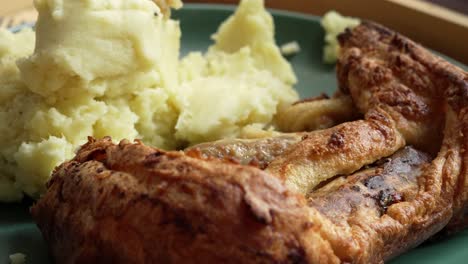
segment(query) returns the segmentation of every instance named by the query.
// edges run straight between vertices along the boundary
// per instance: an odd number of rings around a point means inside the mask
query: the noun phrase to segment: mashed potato
[[[35,6],[40,11],[35,33],[28,29],[16,34],[0,30],[0,136],[0,201],[15,201],[22,198],[23,193],[36,198],[42,193],[54,167],[73,156],[76,149],[90,137],[112,136],[115,140],[141,138],[145,143],[165,149],[176,149],[187,144],[241,135],[243,129],[252,125],[260,128],[268,125],[279,108],[297,99],[297,95],[292,88],[296,78],[289,63],[282,57],[275,43],[272,17],[265,11],[262,0],[244,0],[235,14],[225,22],[214,36],[215,43],[206,54],[195,52],[179,61],[180,31],[178,22],[164,17],[153,2],[146,0],[35,0]],[[179,7],[180,1],[173,1]]]
[[[204,56],[200,53],[192,53],[182,60],[180,70],[181,83],[177,106],[181,111],[176,127],[176,134],[177,138],[193,143],[215,140],[221,138],[238,136],[244,126],[255,123],[266,124],[270,122],[279,108],[296,100],[298,96],[291,86],[296,83],[296,78],[290,64],[283,58],[279,49],[274,40],[274,28],[272,16],[264,9],[263,1],[242,1],[234,15],[227,19],[213,37],[215,43]]]
[[[346,28],[351,28],[355,27],[360,24],[360,20],[356,18],[348,17],[343,16],[338,13],[334,11],[328,11],[323,17],[321,21],[322,26],[324,29],[326,34],[325,37],[325,44],[323,52],[323,58],[324,62],[329,63],[335,63],[338,58],[339,52],[339,44],[337,40],[337,36],[341,33],[345,31]]]

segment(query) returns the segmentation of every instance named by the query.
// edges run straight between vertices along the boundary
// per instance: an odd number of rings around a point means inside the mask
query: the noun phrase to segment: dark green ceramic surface
[[[282,44],[294,40],[300,43],[302,51],[290,59],[299,80],[296,88],[303,97],[317,95],[323,92],[331,94],[336,90],[336,84],[335,75],[333,66],[324,65],[321,59],[324,33],[320,26],[318,18],[314,17],[285,12],[272,11],[275,18],[277,43]],[[13,253],[20,252],[27,254],[27,263],[37,264],[52,263],[47,252],[47,247],[42,239],[41,234],[32,221],[28,211],[31,201],[26,201],[20,204],[0,204],[0,264],[9,263],[8,256]],[[218,26],[226,17],[232,13],[233,7],[210,5],[186,5],[183,10],[174,13],[175,17],[181,21],[183,35],[182,40],[182,53],[198,50],[204,51],[211,44],[210,35],[215,32]],[[433,243],[426,243],[391,261],[392,264],[412,264],[416,263],[435,264],[451,264],[468,263],[468,229],[463,232],[444,240]]]

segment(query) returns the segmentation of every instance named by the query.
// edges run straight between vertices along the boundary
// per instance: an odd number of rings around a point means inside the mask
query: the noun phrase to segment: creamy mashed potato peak
[[[297,80],[290,64],[283,58],[279,49],[274,40],[274,28],[273,17],[267,11],[264,6],[264,0],[242,0],[235,14],[227,19],[220,27],[217,33],[212,36],[215,41],[215,45],[211,47],[210,51],[221,51],[229,53],[233,53],[238,51],[244,47],[249,47],[252,51],[252,55],[255,65],[259,68],[268,70],[287,84],[295,84]]]
[[[35,5],[39,12],[39,18],[36,25],[37,34],[35,51],[32,56],[20,63],[21,72],[24,80],[32,92],[49,97],[73,96],[79,93],[87,92],[93,95],[101,96],[114,87],[106,85],[109,79],[115,82],[123,82],[127,79],[134,79],[138,84],[138,78],[145,78],[144,73],[152,70],[159,60],[161,50],[154,46],[161,42],[160,30],[161,18],[154,16],[160,10],[153,2],[145,0],[58,0],[54,1],[36,0]],[[126,85],[127,90],[133,87]]]
[[[291,66],[282,56],[280,50],[274,41],[274,26],[272,16],[265,10],[263,0],[243,0],[235,13],[220,26],[217,33],[212,36],[215,42],[204,56],[199,53],[192,53],[182,60],[181,67],[181,75],[180,98],[178,103],[181,113],[176,126],[177,137],[192,143],[227,138],[239,137],[243,127],[250,124],[265,125],[269,123],[278,109],[296,100],[299,96],[291,86],[296,83],[296,77]]]
[[[181,1],[115,0],[35,0],[35,6],[40,11],[35,33],[29,29],[14,34],[4,30],[0,34],[0,136],[0,201],[16,201],[22,199],[23,193],[36,198],[42,193],[54,167],[73,156],[77,148],[86,141],[88,136],[100,137],[112,136],[114,140],[129,139],[141,139],[147,144],[166,149],[173,149],[198,142],[245,135],[244,131],[253,125],[258,130],[269,125],[278,109],[298,98],[292,86],[297,81],[290,64],[283,58],[274,40],[273,18],[264,8],[262,0],[244,0],[234,15],[221,25],[214,37],[215,42],[205,54],[194,52],[179,60],[180,32],[179,22],[169,18],[167,7],[181,7]]]

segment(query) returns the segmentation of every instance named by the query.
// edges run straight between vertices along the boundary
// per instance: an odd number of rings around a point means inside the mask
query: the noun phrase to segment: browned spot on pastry
[[[328,142],[328,146],[331,148],[337,149],[341,148],[345,145],[345,141],[344,136],[341,131],[334,131],[331,135],[329,140]]]

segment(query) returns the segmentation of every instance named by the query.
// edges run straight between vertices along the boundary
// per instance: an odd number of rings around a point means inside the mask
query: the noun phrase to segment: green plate
[[[290,59],[299,80],[297,88],[302,97],[312,96],[325,92],[331,95],[336,89],[334,67],[322,64],[322,49],[324,33],[319,23],[319,18],[281,11],[272,11],[275,18],[277,43],[282,44],[294,40],[300,43],[302,51]],[[20,204],[0,204],[0,263],[8,263],[8,256],[13,253],[19,252],[27,254],[27,263],[39,264],[52,262],[47,253],[47,247],[43,240],[39,231],[31,220],[28,209],[32,202],[28,200]],[[182,42],[182,54],[196,50],[204,50],[211,44],[210,35],[215,32],[219,24],[232,13],[233,7],[214,5],[192,5],[188,4],[180,11],[174,13],[175,18],[180,19],[183,33]],[[466,248],[468,244],[468,229],[460,234],[436,243],[427,243],[395,259],[391,263],[395,264],[412,263],[420,263],[431,264],[442,263],[446,264],[467,263],[468,255]],[[459,63],[454,62],[462,67],[467,68]]]

